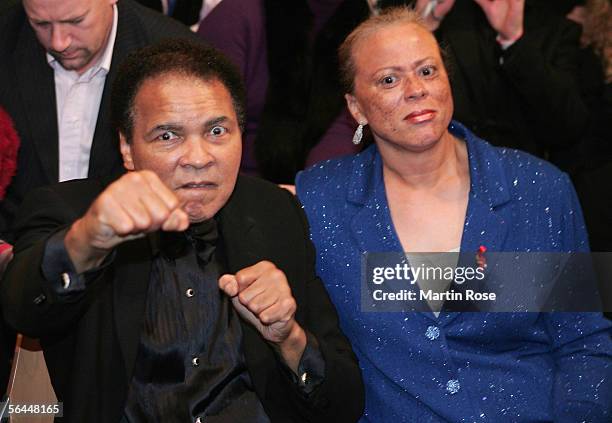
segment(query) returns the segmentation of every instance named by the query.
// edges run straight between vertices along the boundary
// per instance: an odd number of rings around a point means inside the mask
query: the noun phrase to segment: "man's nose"
[[[209,152],[209,147],[204,139],[200,137],[192,137],[187,139],[184,145],[185,149],[180,160],[180,165],[186,167],[190,167],[198,169],[208,167],[214,160],[214,156]]]
[[[71,38],[69,33],[61,24],[57,24],[52,26],[51,43],[51,49],[56,52],[60,53],[64,51],[69,47],[71,42]]]

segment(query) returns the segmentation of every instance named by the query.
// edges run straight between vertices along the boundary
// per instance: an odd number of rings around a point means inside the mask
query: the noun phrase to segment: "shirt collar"
[[[217,217],[200,222],[191,224],[185,232],[159,231],[149,234],[148,238],[150,242],[152,253],[154,257],[160,254],[169,259],[175,259],[185,254],[189,250],[190,246],[194,246],[197,254],[204,263],[209,261],[212,253],[215,249],[219,235]]]
[[[111,64],[117,32],[118,20],[118,13],[116,3],[113,6],[113,21],[110,34],[107,41],[104,51],[98,62],[85,73],[89,74],[93,77],[95,75],[101,70],[104,76],[109,72]],[[46,58],[48,63],[55,71],[76,72],[74,71],[66,71],[53,56],[46,52]]]

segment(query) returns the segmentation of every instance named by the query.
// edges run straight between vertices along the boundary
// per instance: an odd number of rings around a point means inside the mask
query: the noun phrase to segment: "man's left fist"
[[[232,300],[234,306],[241,316],[253,325],[267,341],[277,344],[284,342],[290,335],[296,323],[294,317],[296,309],[296,303],[293,297],[288,283],[285,274],[269,261],[262,261],[254,265],[243,269],[234,275],[226,274],[220,277],[219,286]]]

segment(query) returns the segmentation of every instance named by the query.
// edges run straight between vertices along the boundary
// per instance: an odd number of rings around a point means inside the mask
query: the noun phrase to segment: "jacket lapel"
[[[365,253],[395,252],[402,252],[403,248],[395,231],[388,206],[382,171],[382,159],[375,148],[368,150],[369,157],[364,154],[364,160],[353,161],[352,177],[349,183],[348,200],[359,208],[351,220],[351,233],[358,243],[360,257]],[[434,315],[428,311],[417,312],[428,318],[434,319]]]
[[[22,28],[15,51],[15,59],[16,81],[22,94],[22,100],[29,125],[27,127],[34,142],[34,149],[42,164],[45,178],[49,183],[57,182],[59,178],[59,170],[58,135],[55,88],[53,71],[47,62],[45,51],[38,42],[33,31],[27,22]]]
[[[472,134],[468,132],[464,126],[456,122],[452,122],[449,129],[453,134],[467,143],[470,173],[470,194],[460,249],[461,253],[460,258],[467,261],[459,265],[474,266],[477,251],[483,245],[487,251],[496,252],[503,251],[508,232],[508,224],[511,220],[502,206],[510,200],[509,185],[502,167],[499,155],[491,146],[478,139]],[[445,324],[457,317],[458,313],[444,313],[440,314],[440,322]],[[485,278],[483,283],[487,283]]]
[[[244,204],[241,185],[239,176],[234,192],[227,203],[219,213],[220,235],[225,253],[229,273],[234,273],[269,257],[266,247],[268,243],[262,232],[256,223],[256,219],[249,211],[248,204]],[[243,350],[250,375],[252,380],[258,382],[253,384],[256,391],[260,398],[265,398],[265,389],[268,371],[276,366],[270,347],[264,342],[261,336],[253,326],[240,318],[243,340]]]
[[[393,228],[388,207],[382,173],[382,163],[381,158],[376,149],[373,148],[363,153],[363,159],[353,161],[347,201],[359,208],[350,221],[351,232],[359,247],[360,253],[371,252],[402,251],[401,246]]]
[[[502,251],[507,234],[509,220],[501,206],[510,201],[510,188],[497,151],[491,146],[478,139],[459,123],[452,122],[449,129],[456,136],[466,141],[468,150],[468,156],[470,171],[470,195],[461,245],[461,252],[476,252],[482,244],[490,251]]]
[[[255,218],[248,212],[248,208],[241,204],[238,193],[234,192],[226,205],[220,212],[219,218],[221,237],[225,251],[229,272],[234,273],[244,268],[252,265],[263,259],[267,254],[259,248],[265,244],[263,236],[256,224]],[[236,191],[240,188],[236,187]]]
[[[97,178],[111,174],[116,175],[123,170],[118,146],[119,142],[118,134],[111,120],[111,102],[112,86],[117,74],[119,66],[131,51],[148,43],[144,38],[145,30],[134,17],[132,9],[128,9],[128,3],[121,2],[117,3],[118,14],[117,31],[110,68],[106,78],[92,144],[90,159],[89,178]]]

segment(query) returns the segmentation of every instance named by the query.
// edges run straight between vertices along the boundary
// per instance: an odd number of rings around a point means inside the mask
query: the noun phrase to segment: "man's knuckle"
[[[285,298],[282,302],[284,309],[292,313],[296,310],[297,306],[297,304],[294,298],[292,297],[288,297],[290,298]]]
[[[240,293],[238,296],[239,299],[242,304],[248,307],[250,302],[249,297],[243,292],[244,293]]]
[[[270,271],[270,276],[274,281],[278,282],[282,282],[285,278],[285,274],[279,269],[275,267],[275,268]]]

